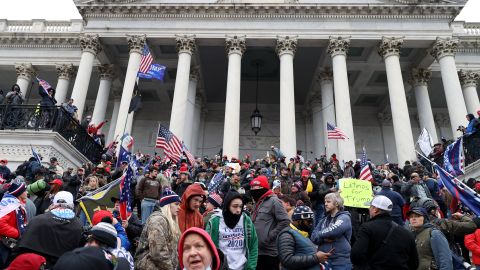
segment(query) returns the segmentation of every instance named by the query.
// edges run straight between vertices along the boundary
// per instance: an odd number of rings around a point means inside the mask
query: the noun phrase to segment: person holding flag
[[[55,96],[55,89],[51,87],[49,83],[44,80],[40,79],[38,77],[36,78],[39,84],[39,94],[42,98],[40,104],[42,112],[42,121],[45,126],[46,127],[50,127],[53,125],[54,121],[53,116],[54,108],[51,108],[55,106],[57,102],[54,96]]]

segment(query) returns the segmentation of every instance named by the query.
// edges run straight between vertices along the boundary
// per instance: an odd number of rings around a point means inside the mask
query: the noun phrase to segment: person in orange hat
[[[45,212],[52,203],[54,197],[61,189],[63,185],[63,181],[62,180],[57,178],[49,182],[50,186],[50,190],[49,191],[45,193],[45,195],[36,199],[35,199],[34,203],[37,209],[36,215],[39,215],[45,213]]]
[[[189,185],[182,196],[181,201],[178,217],[179,226],[182,233],[186,230],[192,227],[204,228],[204,224],[202,215],[200,214],[199,209],[205,200],[206,200],[204,191],[199,183],[194,183]]]
[[[250,196],[254,199],[255,203],[252,215],[252,220],[256,229],[258,240],[258,256],[257,269],[268,269],[279,270],[279,265],[278,253],[276,239],[279,233],[291,223],[288,215],[280,200],[277,197],[270,188],[268,179],[265,175],[261,175],[250,182]]]

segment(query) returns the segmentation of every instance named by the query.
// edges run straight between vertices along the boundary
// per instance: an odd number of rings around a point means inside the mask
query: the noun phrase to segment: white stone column
[[[16,72],[17,76],[17,80],[16,84],[19,85],[22,96],[25,100],[26,100],[28,93],[29,90],[31,86],[31,82],[36,73],[34,67],[29,63],[24,63],[20,64],[16,64],[15,67]]]
[[[74,68],[72,64],[64,64],[60,65],[56,65],[56,69],[58,78],[57,84],[55,90],[55,99],[57,100],[57,104],[59,105],[67,101],[66,99],[68,90],[70,83],[70,81],[74,74]]]
[[[108,102],[109,98],[110,90],[115,74],[113,64],[105,64],[98,67],[98,69],[100,76],[100,82],[96,100],[95,102],[94,109],[92,116],[91,123],[97,125],[104,121]]]
[[[121,89],[112,89],[112,92],[114,96],[113,107],[112,115],[110,121],[109,129],[108,133],[108,137],[107,141],[108,143],[114,140],[115,133],[115,129],[117,121],[120,106],[121,98]]]
[[[127,120],[125,128],[125,133],[129,133],[127,134],[132,135],[133,129],[133,124],[134,120],[135,112],[132,111],[132,112],[128,114]]]
[[[188,90],[187,101],[186,114],[184,124],[184,138],[183,140],[189,150],[191,151],[193,137],[195,136],[193,128],[194,122],[195,104],[197,87],[197,83],[199,79],[199,72],[198,67],[191,67],[189,83]]]
[[[466,119],[465,117],[467,113],[465,102],[462,92],[460,83],[456,68],[454,56],[458,45],[458,40],[437,38],[437,39],[431,51],[432,56],[434,56],[439,63],[445,93],[452,131],[455,138],[463,134],[456,129],[461,125],[466,126]]]
[[[330,70],[326,70],[319,73],[317,80],[319,83],[321,88],[322,106],[322,118],[323,122],[321,127],[323,131],[324,137],[324,141],[321,154],[325,152],[325,145],[327,149],[326,155],[329,157],[333,154],[338,154],[338,145],[337,140],[327,139],[327,123],[336,123],[335,110],[334,92],[333,79],[333,75]]]
[[[287,37],[282,37],[277,40],[276,50],[280,60],[280,148],[287,160],[296,156],[297,149],[296,146],[296,135],[295,112],[294,87],[294,78],[293,61],[297,46],[297,39],[286,36]]]
[[[461,84],[465,101],[466,102],[467,112],[476,115],[477,110],[480,110],[480,103],[477,91],[477,87],[480,76],[479,72],[469,71],[460,70],[458,74]]]
[[[332,58],[333,77],[335,102],[336,122],[336,126],[348,136],[348,139],[337,141],[338,145],[338,153],[337,155],[340,161],[345,161],[345,162],[356,159],[355,143],[354,137],[352,116],[351,109],[349,89],[346,61],[346,55],[350,45],[350,41],[348,38],[336,37],[330,37],[329,45],[327,49]]]
[[[312,120],[313,140],[315,157],[320,157],[325,151],[324,147],[325,145],[323,127],[323,110],[322,101],[319,94],[315,94],[311,99],[310,103]]]
[[[183,140],[185,135],[184,128],[184,124],[186,116],[187,101],[188,97],[188,92],[190,69],[192,55],[196,48],[194,37],[182,36],[178,36],[176,39],[176,49],[178,53],[178,58],[177,71],[172,106],[169,130],[181,140]]]
[[[439,142],[433,114],[430,100],[427,85],[430,80],[431,76],[431,71],[427,69],[421,68],[414,68],[412,71],[412,75],[411,84],[414,89],[416,101],[419,120],[421,129],[426,128],[432,138],[433,142],[435,143]]]
[[[140,67],[141,58],[143,49],[146,41],[146,36],[137,36],[133,35],[127,37],[127,39],[129,50],[129,58],[125,80],[123,87],[121,101],[118,115],[117,120],[115,126],[115,136],[118,136],[118,140],[125,133],[127,125],[127,116],[135,85],[138,71]],[[130,116],[128,118],[134,118]]]
[[[241,81],[241,62],[242,56],[246,49],[245,38],[240,38],[235,36],[233,37],[227,37],[225,49],[228,56],[228,69],[226,94],[225,111],[224,123],[223,142],[223,154],[230,158],[234,157],[239,158],[240,114],[240,103]]]
[[[379,45],[378,52],[383,58],[385,62],[390,102],[397,154],[397,159],[399,164],[403,164],[407,160],[411,161],[416,159],[415,148],[408,108],[402,76],[400,62],[400,49],[403,43],[403,39],[399,38],[391,38],[383,37]]]
[[[201,120],[202,108],[202,97],[201,95],[197,95],[194,108],[193,123],[192,135],[191,144],[190,150],[192,154],[197,155],[199,154],[198,147],[198,143],[200,136],[201,138],[200,129]]]
[[[84,109],[91,76],[92,71],[95,58],[98,52],[100,52],[102,48],[99,40],[98,35],[85,35],[80,38],[80,44],[82,49],[82,53],[78,70],[77,74],[73,88],[71,98],[74,100],[73,103],[78,109],[77,113],[79,119],[82,119]]]

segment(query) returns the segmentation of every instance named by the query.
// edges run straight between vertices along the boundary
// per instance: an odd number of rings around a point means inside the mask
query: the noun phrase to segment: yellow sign
[[[366,206],[365,203],[370,202],[373,197],[372,187],[370,182],[368,181],[356,179],[351,179],[343,178],[345,179],[340,179],[339,183],[340,195],[344,200],[344,205],[347,206],[361,208],[369,208],[369,206]]]

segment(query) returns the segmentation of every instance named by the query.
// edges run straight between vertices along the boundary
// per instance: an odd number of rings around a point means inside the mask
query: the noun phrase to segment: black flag
[[[135,83],[134,91],[133,95],[129,108],[128,113],[135,112],[139,110],[142,107],[141,94],[137,83]]]

